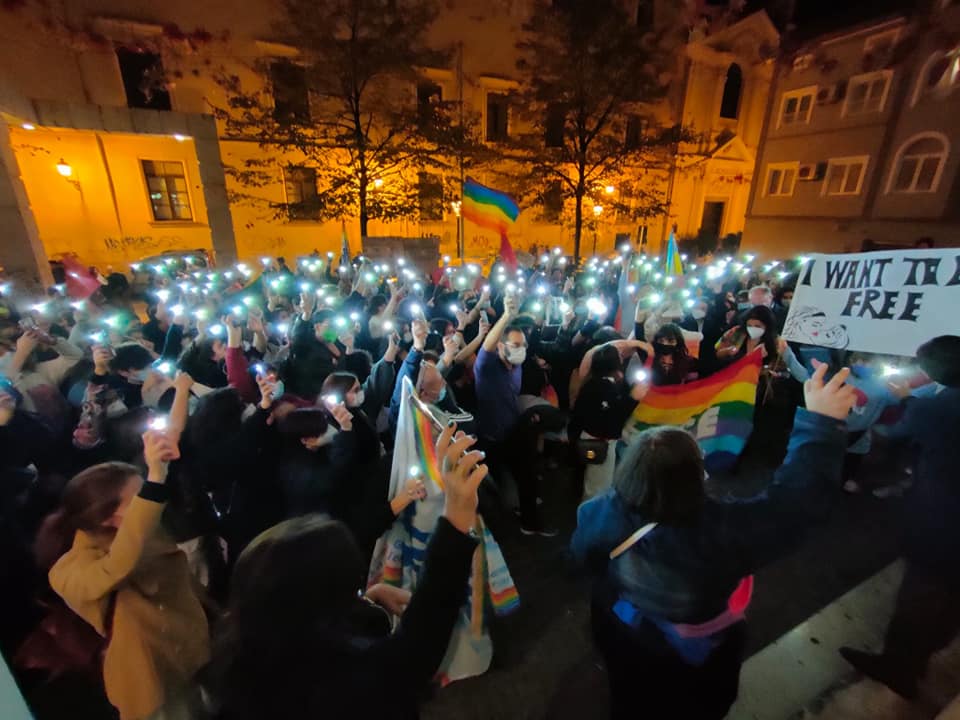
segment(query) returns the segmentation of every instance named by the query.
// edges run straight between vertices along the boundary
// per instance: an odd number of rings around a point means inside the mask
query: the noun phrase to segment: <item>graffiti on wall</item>
[[[157,236],[159,237],[141,235],[137,236],[107,237],[103,240],[106,249],[111,251],[128,252],[139,254],[146,254],[150,251],[180,246],[184,240],[178,236]]]

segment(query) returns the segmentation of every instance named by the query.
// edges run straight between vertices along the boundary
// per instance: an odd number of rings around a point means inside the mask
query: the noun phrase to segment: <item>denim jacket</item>
[[[706,501],[698,526],[685,527],[661,525],[618,558],[609,561],[609,552],[650,519],[630,509],[613,489],[582,504],[578,511],[578,524],[572,539],[572,553],[589,567],[599,581],[604,597],[615,602],[626,599],[645,617],[677,623],[701,624],[724,612],[729,596],[741,579],[795,547],[805,530],[825,515],[829,507],[831,491],[838,490],[846,440],[844,423],[798,408],[787,456],[764,493],[748,499]]]

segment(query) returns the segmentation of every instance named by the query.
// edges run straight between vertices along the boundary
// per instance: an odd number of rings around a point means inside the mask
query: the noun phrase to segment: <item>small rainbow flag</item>
[[[665,275],[677,277],[682,276],[684,272],[681,257],[676,240],[675,233],[672,231],[669,237],[666,258]]]
[[[411,402],[408,409],[412,413],[413,431],[413,437],[416,449],[415,454],[417,461],[412,467],[419,467],[421,475],[425,478],[429,478],[439,489],[443,491],[443,484],[439,461],[436,451],[436,434],[429,418],[416,404]]]
[[[682,385],[652,387],[643,401],[635,409],[624,430],[625,441],[648,428],[665,425],[684,427],[695,436],[704,453],[707,470],[716,471],[730,468],[741,452],[751,432],[756,395],[756,390],[762,359],[759,352],[754,352],[708,378]]]

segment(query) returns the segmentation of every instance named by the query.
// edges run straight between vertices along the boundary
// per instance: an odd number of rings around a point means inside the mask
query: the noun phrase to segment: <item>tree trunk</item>
[[[367,205],[368,183],[368,177],[365,164],[361,158],[358,181],[359,185],[358,190],[358,197],[359,213],[361,252],[364,250],[368,231],[368,209]]]
[[[581,179],[575,191],[575,215],[574,238],[574,260],[577,265],[580,261],[581,243],[583,224],[583,200],[585,193],[585,188],[581,175]]]

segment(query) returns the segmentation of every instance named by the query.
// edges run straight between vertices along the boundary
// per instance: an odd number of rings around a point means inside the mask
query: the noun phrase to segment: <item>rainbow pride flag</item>
[[[435,444],[438,431],[427,414],[431,409],[419,401],[409,377],[402,380],[401,401],[393,454],[388,497],[393,500],[411,477],[419,477],[426,487],[426,498],[408,506],[376,544],[368,574],[368,585],[382,582],[414,591],[421,582],[427,546],[443,510],[444,490]],[[493,642],[486,624],[486,609],[490,608],[498,615],[508,614],[519,606],[519,597],[499,544],[479,517],[476,529],[482,542],[475,553],[471,575],[465,587],[465,598],[437,676],[442,684],[484,673],[489,667],[493,654]]]
[[[676,240],[674,232],[671,232],[668,242],[666,257],[665,274],[669,276],[679,277],[684,275],[682,260]]]
[[[513,199],[504,193],[485,186],[469,178],[463,183],[461,214],[467,220],[483,228],[495,231],[503,237],[516,220],[520,211],[519,207]]]
[[[742,451],[751,432],[758,380],[762,361],[760,352],[753,352],[721,371],[705,379],[682,385],[652,387],[643,401],[634,411],[625,428],[623,439],[629,442],[632,437],[648,428],[665,425],[684,427],[695,436],[704,453],[706,467],[710,472],[729,469]]]

